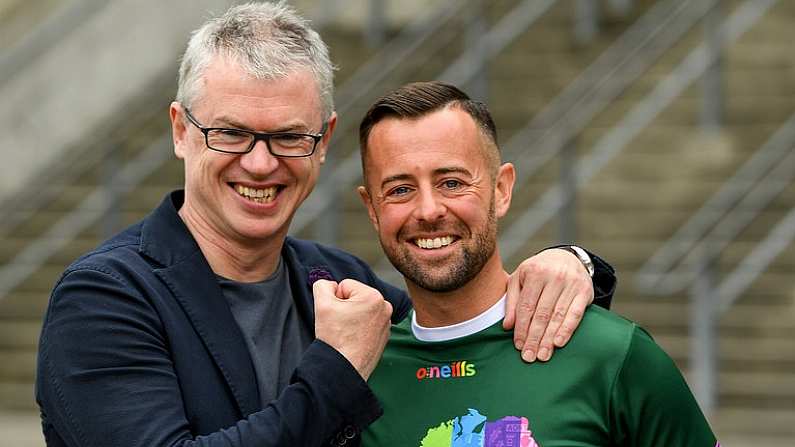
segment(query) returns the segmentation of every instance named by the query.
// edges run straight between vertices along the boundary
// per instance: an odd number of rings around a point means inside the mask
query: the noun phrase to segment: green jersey
[[[634,323],[592,305],[569,343],[545,363],[524,364],[513,345],[513,336],[497,322],[477,332],[450,340],[430,342],[417,340],[412,329],[412,317],[394,327],[383,357],[368,382],[383,404],[384,414],[363,433],[363,445],[428,447],[491,446],[686,446],[715,447],[716,439],[679,371],[671,360],[646,332]]]

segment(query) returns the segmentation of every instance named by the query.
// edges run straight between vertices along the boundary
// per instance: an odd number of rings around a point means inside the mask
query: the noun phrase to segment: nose
[[[445,216],[447,209],[443,202],[442,198],[437,195],[432,188],[420,188],[416,197],[416,206],[414,210],[414,217],[418,220],[432,222],[442,218]]]
[[[271,173],[277,169],[279,165],[279,160],[269,152],[266,142],[261,140],[256,142],[255,145],[250,152],[240,155],[239,162],[242,168],[253,175],[258,176],[265,176]]]

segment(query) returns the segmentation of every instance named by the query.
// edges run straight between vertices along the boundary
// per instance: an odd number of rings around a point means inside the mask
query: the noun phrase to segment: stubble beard
[[[400,244],[395,248],[388,247],[381,239],[382,249],[394,267],[407,279],[421,288],[431,292],[440,293],[450,292],[459,289],[471,281],[483,268],[494,253],[496,248],[497,226],[493,198],[489,208],[487,223],[484,230],[471,236],[472,243],[466,244],[461,241],[457,242],[460,247],[460,252],[437,263],[432,264],[420,262],[413,257],[409,249]],[[438,231],[441,225],[426,225],[423,230],[430,232]],[[457,225],[463,227],[459,222]]]

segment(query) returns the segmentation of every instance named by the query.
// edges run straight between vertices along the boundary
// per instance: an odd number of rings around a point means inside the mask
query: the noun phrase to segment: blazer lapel
[[[142,231],[141,251],[159,262],[163,267],[154,271],[168,287],[185,312],[226,381],[238,405],[242,417],[259,410],[261,406],[254,368],[243,336],[220,289],[215,276],[195,241],[176,212],[182,204],[183,196],[181,190],[169,195],[157,209],[146,219]]]
[[[254,368],[242,334],[224,298],[214,275],[207,265],[201,253],[197,252],[192,258],[174,266],[156,271],[158,275],[168,286],[184,310],[227,382],[239,406],[241,412],[244,417],[256,411],[261,407]]]

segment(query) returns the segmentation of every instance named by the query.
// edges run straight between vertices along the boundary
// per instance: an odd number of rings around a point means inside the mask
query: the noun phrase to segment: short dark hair
[[[481,133],[493,143],[496,159],[495,165],[499,165],[500,159],[497,141],[497,133],[495,124],[485,104],[472,99],[460,89],[452,85],[437,81],[409,83],[385,95],[375,102],[362,119],[359,130],[360,149],[363,169],[368,148],[367,141],[372,130],[376,124],[386,118],[393,117],[410,119],[424,116],[447,107],[457,107],[464,111],[471,116],[480,129]]]

